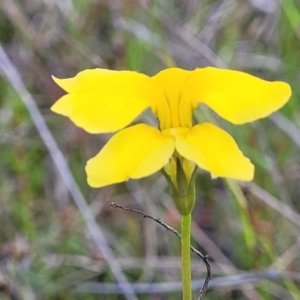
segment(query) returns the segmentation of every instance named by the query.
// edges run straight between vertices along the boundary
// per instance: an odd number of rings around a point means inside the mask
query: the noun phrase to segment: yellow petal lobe
[[[113,136],[97,155],[88,161],[86,167],[87,178],[88,182],[91,187],[100,187],[125,181],[131,178],[136,179],[148,176],[161,169],[168,162],[174,151],[174,138],[164,134],[155,128],[142,123],[134,126],[124,129]]]
[[[83,92],[83,91],[94,87],[98,85],[99,83],[98,81],[101,77],[102,79],[106,76],[113,75],[117,73],[118,72],[114,70],[102,69],[97,68],[95,69],[89,69],[79,72],[75,77],[63,79],[56,78],[55,76],[52,76],[52,78],[57,85],[58,85],[67,92],[69,93],[76,92]]]
[[[185,100],[192,103],[195,109],[200,102],[205,103],[223,118],[235,124],[241,124],[253,121],[267,116],[279,109],[286,103],[291,95],[291,91],[290,87],[287,83],[278,81],[272,82],[263,80],[254,76],[238,71],[218,69],[210,67],[199,69],[194,70],[190,77],[189,77],[185,86],[184,95]]]
[[[56,83],[69,93],[60,99],[50,108],[55,112],[69,117],[77,126],[82,128],[91,133],[104,133],[117,131],[125,127],[129,124],[147,108],[150,107],[154,110],[156,109],[156,101],[162,101],[162,95],[158,88],[148,76],[136,72],[126,71],[113,71],[102,69],[92,69],[83,71],[73,78],[65,79],[60,79],[54,78]]]
[[[178,132],[175,136],[175,146],[178,153],[187,159],[193,161],[201,168],[210,172],[213,177],[226,177],[246,181],[252,181],[254,174],[254,167],[248,158],[246,158],[240,150],[232,137],[227,132],[212,124],[208,123],[204,123],[194,126],[192,129]]]

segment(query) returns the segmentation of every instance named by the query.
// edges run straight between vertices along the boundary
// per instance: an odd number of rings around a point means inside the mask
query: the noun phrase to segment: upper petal
[[[138,179],[152,174],[161,169],[169,160],[174,151],[174,139],[167,135],[162,134],[158,129],[144,124],[139,124],[120,131],[114,135],[98,154],[93,158],[88,161],[86,166],[87,178],[89,185],[93,187],[100,187],[125,181],[131,178]]]
[[[208,67],[209,68],[197,69],[191,73],[185,85],[184,96],[185,100],[192,102],[194,109],[201,102],[206,104],[210,107],[222,117],[227,120],[235,124],[241,124],[259,119],[268,115],[282,107],[288,100],[291,95],[291,91],[290,87],[287,83],[278,81],[272,82],[266,81],[245,73],[237,71],[219,69]]]
[[[163,96],[158,88],[148,76],[136,72],[126,71],[114,71],[103,69],[84,70],[73,78],[65,79],[60,79],[54,78],[56,83],[69,93],[60,99],[50,108],[55,112],[67,116],[78,126],[91,133],[96,133],[113,132],[121,129],[129,124],[142,112],[149,106],[154,110],[156,109],[156,101],[160,101]]]
[[[252,180],[254,175],[254,167],[248,158],[246,158],[240,150],[232,137],[227,132],[212,124],[208,123],[204,123],[194,126],[192,129],[179,132],[176,134],[175,145],[176,149],[181,155],[187,159],[195,162],[199,167],[208,171],[214,176],[221,177],[227,177],[247,181]]]

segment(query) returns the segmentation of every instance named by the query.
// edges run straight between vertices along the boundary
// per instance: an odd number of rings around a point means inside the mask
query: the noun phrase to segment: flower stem
[[[190,248],[190,244],[191,222],[191,214],[186,214],[188,215],[182,215],[181,224],[181,233],[182,237],[181,244],[182,268],[182,273],[183,295],[183,300],[191,300],[192,298],[191,285],[191,271],[190,252],[191,252]]]

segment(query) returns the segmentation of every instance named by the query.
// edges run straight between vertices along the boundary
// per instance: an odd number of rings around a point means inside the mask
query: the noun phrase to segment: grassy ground
[[[166,182],[160,173],[142,180],[93,190],[86,183],[84,168],[86,160],[96,154],[109,136],[93,136],[76,127],[67,119],[54,114],[48,109],[63,92],[52,81],[51,74],[60,77],[71,77],[81,70],[94,67],[137,70],[151,75],[171,64],[190,69],[209,65],[242,70],[266,79],[288,81],[293,88],[293,97],[281,111],[270,118],[250,124],[235,127],[223,121],[222,126],[233,135],[244,152],[256,165],[255,182],[246,185],[219,179],[212,181],[207,173],[199,171],[197,181],[198,195],[193,217],[193,245],[211,256],[212,274],[213,279],[205,298],[213,300],[226,299],[300,299],[300,201],[300,110],[299,106],[300,50],[300,6],[297,0],[252,0],[118,1],[66,0],[62,1],[30,0],[0,0],[0,7],[0,234],[0,299],[32,300],[107,299],[181,299],[180,284],[180,244],[177,238],[153,222],[132,213],[113,209],[107,205],[111,201],[142,210],[178,229],[179,217],[169,196]],[[193,255],[192,270],[195,287],[194,294],[195,300],[206,270],[201,260]],[[116,283],[123,278],[128,281],[127,287],[139,289],[141,293],[126,296],[120,292]],[[64,156],[63,160],[50,137],[52,133]],[[2,50],[8,55],[10,62],[5,60]],[[97,228],[90,212],[96,217]],[[43,126],[45,121],[51,133]],[[73,176],[79,186],[74,185]]]

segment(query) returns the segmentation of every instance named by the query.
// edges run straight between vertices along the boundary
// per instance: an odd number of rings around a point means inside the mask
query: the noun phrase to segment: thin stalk
[[[191,267],[190,254],[191,252],[190,247],[191,225],[191,214],[187,214],[189,215],[182,215],[181,224],[181,233],[182,237],[181,244],[182,268],[182,274],[183,294],[183,300],[192,300],[191,271]]]

